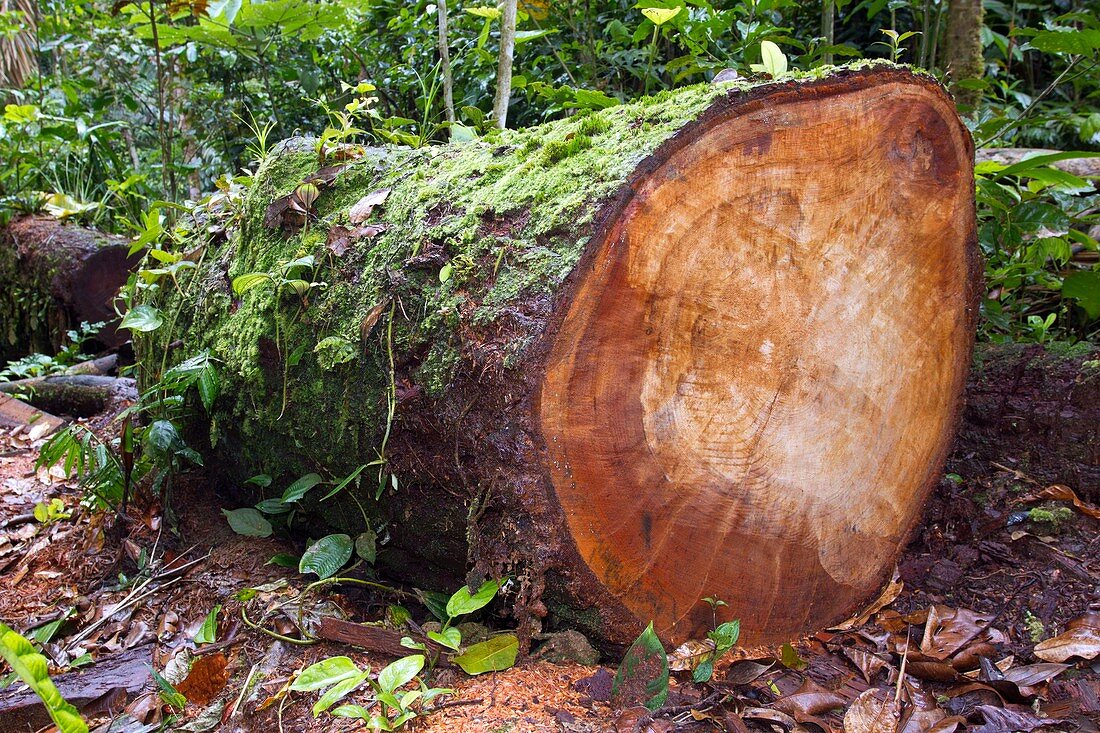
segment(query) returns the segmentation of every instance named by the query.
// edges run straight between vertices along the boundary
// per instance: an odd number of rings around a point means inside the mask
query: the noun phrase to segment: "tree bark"
[[[496,127],[500,129],[505,129],[507,125],[508,110],[511,96],[513,63],[515,42],[517,7],[517,0],[504,0],[501,21],[501,35],[495,95],[493,109],[493,120]]]
[[[270,493],[313,470],[334,481],[381,457],[360,475],[360,485],[323,503],[304,501],[330,527],[357,533],[367,518],[380,539],[378,566],[401,579],[452,591],[460,578],[512,576],[506,597],[527,633],[543,620],[582,627],[606,643],[627,643],[651,621],[670,643],[705,634],[713,619],[705,595],[727,601],[719,619],[740,618],[745,643],[785,641],[843,619],[879,590],[942,469],[958,416],[974,330],[981,273],[975,236],[971,141],[950,99],[932,79],[875,63],[820,78],[753,86],[741,81],[698,86],[471,144],[375,152],[329,179],[308,229],[278,228],[281,197],[318,175],[312,145],[291,146],[260,170],[241,225],[224,241],[211,241],[196,278],[149,301],[176,325],[137,339],[147,370],[171,344],[182,344],[173,361],[206,349],[222,364],[222,391],[211,412],[218,431],[205,437],[206,417],[192,425],[195,446],[211,444],[231,489],[256,472],[275,476]],[[308,252],[318,264],[304,279],[328,283],[304,296],[265,285],[235,296],[229,283],[248,272],[274,272]],[[360,221],[343,225],[352,207]]]
[[[94,339],[106,347],[114,347],[126,341],[126,334],[117,332],[115,325],[117,318],[112,301],[127,278],[130,266],[139,258],[127,258],[129,243],[123,238],[72,225],[66,225],[53,218],[30,216],[14,220],[0,232],[0,357],[5,360],[36,352],[54,354],[65,340],[66,331],[77,327],[82,321],[107,323]]]
[[[948,0],[948,14],[946,27],[945,66],[952,83],[952,92],[959,104],[971,108],[975,106],[982,96],[980,90],[966,88],[959,86],[959,82],[966,80],[978,80],[984,76],[984,59],[980,33],[982,25],[983,9],[982,0]]]
[[[445,117],[446,122],[451,126],[447,129],[449,139],[454,139],[454,130],[453,126],[456,120],[453,97],[453,75],[450,63],[448,28],[448,12],[446,0],[438,0],[437,4],[438,22],[438,48],[440,55],[440,64]]]

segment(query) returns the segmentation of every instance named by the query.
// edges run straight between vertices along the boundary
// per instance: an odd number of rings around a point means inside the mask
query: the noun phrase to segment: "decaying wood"
[[[35,407],[7,394],[0,389],[0,426],[10,428],[26,426],[28,430],[28,436],[33,440],[40,438],[47,437],[66,425],[67,421]],[[5,386],[0,382],[0,387]]]
[[[98,707],[97,703],[110,700],[111,712],[117,713],[125,706],[127,698],[134,698],[137,694],[150,688],[153,682],[149,669],[152,662],[152,647],[143,645],[99,660],[93,665],[51,677],[62,697],[80,710]],[[49,716],[37,694],[18,683],[0,691],[0,731],[34,731],[50,724]],[[99,712],[109,712],[105,707]]]
[[[12,358],[33,352],[56,353],[68,330],[78,327],[81,322],[108,324],[95,336],[98,342],[109,347],[117,346],[128,338],[128,333],[116,331],[117,317],[112,302],[127,278],[129,269],[137,260],[128,256],[129,243],[125,239],[42,216],[28,216],[16,219],[0,230],[0,324],[0,357]]]
[[[52,412],[78,417],[88,417],[104,412],[113,404],[124,401],[133,402],[138,397],[133,379],[91,374],[62,374],[52,376],[24,379],[0,384],[0,393],[22,395],[31,405]]]
[[[402,657],[410,654],[410,649],[401,644],[401,638],[411,635],[407,632],[388,629],[383,627],[361,624],[330,617],[322,617],[317,634],[318,638],[352,645],[373,653],[394,657]],[[447,656],[451,651],[431,640],[422,634],[414,635],[415,640],[426,645],[430,653],[438,657],[437,666],[452,666]]]
[[[223,365],[223,394],[212,410],[219,428],[217,463],[241,479],[262,471],[284,483],[311,470],[342,477],[386,451],[383,493],[365,471],[358,505],[341,495],[317,507],[328,526],[358,532],[364,512],[390,536],[377,555],[380,568],[425,587],[452,590],[455,577],[513,576],[507,599],[527,629],[543,616],[583,628],[605,643],[630,642],[650,620],[668,642],[702,636],[714,621],[704,596],[723,599],[718,620],[740,618],[744,643],[784,641],[845,619],[879,591],[941,470],[957,422],[976,320],[981,268],[976,250],[972,144],[950,98],[932,79],[875,65],[796,83],[697,87],[465,146],[373,152],[326,183],[308,232],[263,227],[264,211],[317,169],[311,145],[261,170],[246,228],[208,250],[193,301],[164,288],[157,306],[182,314],[174,331],[182,355],[207,350]],[[316,279],[330,284],[303,299],[231,293],[232,278],[317,250]],[[346,211],[366,199],[377,229],[333,254],[316,228],[343,224]],[[354,348],[348,362],[333,365],[310,355],[333,332]],[[155,355],[168,346],[155,331],[139,347]]]
[[[107,376],[112,375],[117,371],[118,363],[118,355],[114,353],[105,356],[78,363],[66,369],[64,374],[69,375],[88,375]]]

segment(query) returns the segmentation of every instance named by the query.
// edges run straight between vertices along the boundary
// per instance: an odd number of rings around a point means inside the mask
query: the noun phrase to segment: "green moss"
[[[1094,351],[1096,346],[1084,341],[1073,342],[1063,341],[1052,341],[1045,344],[1045,352],[1048,354],[1060,359],[1077,359],[1088,355]]]
[[[1052,509],[1039,507],[1032,508],[1028,513],[1028,517],[1032,522],[1049,524],[1056,528],[1065,521],[1072,518],[1073,512],[1068,507],[1060,506]]]
[[[564,141],[552,141],[544,147],[542,160],[544,164],[551,165],[592,147],[592,140],[589,136],[582,134],[576,134]]]
[[[605,117],[597,112],[586,116],[582,119],[578,129],[579,134],[589,136],[595,136],[611,130],[611,122]]]

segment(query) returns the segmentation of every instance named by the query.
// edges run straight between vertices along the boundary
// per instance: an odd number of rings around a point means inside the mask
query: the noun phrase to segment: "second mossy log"
[[[718,619],[740,618],[745,643],[784,641],[843,619],[876,593],[914,525],[951,445],[973,340],[981,268],[976,250],[971,141],[948,95],[933,80],[890,65],[874,64],[755,85],[741,82],[695,87],[461,145],[367,151],[355,161],[322,167],[314,147],[290,144],[266,161],[240,203],[220,210],[228,235],[206,241],[200,267],[181,287],[146,290],[145,305],[163,310],[165,326],[137,339],[146,369],[175,344],[170,363],[204,351],[219,360],[224,386],[213,406],[212,450],[235,482],[258,472],[275,476],[269,497],[307,471],[334,481],[368,463],[358,482],[325,503],[319,489],[301,502],[326,524],[356,533],[367,522],[380,539],[378,564],[396,576],[444,589],[458,578],[511,575],[514,611],[528,629],[542,617],[581,626],[607,643],[629,642],[651,619],[666,642],[703,635],[712,622],[707,595],[727,601]]]
[[[114,299],[139,257],[129,255],[130,243],[123,237],[108,234],[46,216],[21,216],[0,228],[0,359],[5,360],[36,352],[54,354],[67,341],[67,331],[78,328],[82,322],[104,324],[94,341],[106,347],[117,347],[125,341],[126,333],[118,333]]]

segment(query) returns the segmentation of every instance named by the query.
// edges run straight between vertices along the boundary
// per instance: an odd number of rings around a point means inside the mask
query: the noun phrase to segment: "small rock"
[[[582,634],[574,630],[567,630],[560,632],[546,634],[544,642],[535,653],[534,657],[554,663],[574,662],[588,666],[595,665],[599,659],[599,654]]]
[[[573,723],[576,719],[574,715],[567,710],[554,708],[547,706],[546,711],[552,714],[554,718],[558,723],[565,724]]]
[[[600,668],[593,675],[576,681],[573,685],[573,689],[586,695],[594,701],[599,702],[610,702],[614,681],[614,677],[607,668]]]
[[[474,622],[465,622],[457,625],[457,628],[460,632],[462,636],[462,642],[464,646],[478,643],[488,640],[492,635],[491,631],[482,624]]]

